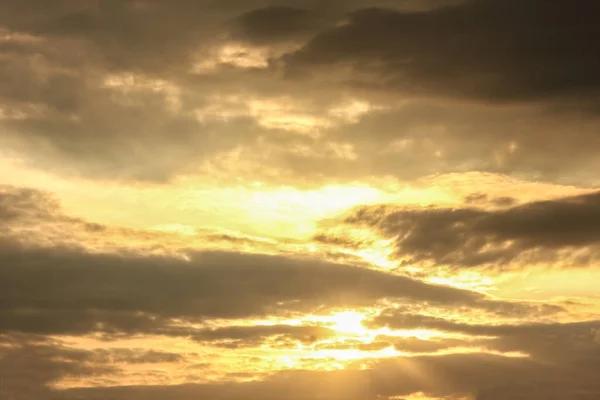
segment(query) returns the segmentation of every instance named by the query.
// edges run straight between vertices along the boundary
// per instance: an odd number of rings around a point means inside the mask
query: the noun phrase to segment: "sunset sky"
[[[0,0],[0,400],[600,400],[600,0]]]

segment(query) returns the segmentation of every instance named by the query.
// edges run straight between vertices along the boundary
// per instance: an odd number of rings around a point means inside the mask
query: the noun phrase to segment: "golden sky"
[[[172,0],[0,0],[0,400],[194,400],[592,400],[600,398],[600,153],[599,4],[594,0]]]

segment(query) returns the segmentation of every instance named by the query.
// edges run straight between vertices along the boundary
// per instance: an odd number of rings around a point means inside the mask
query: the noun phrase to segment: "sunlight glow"
[[[484,276],[477,272],[470,271],[466,272],[462,272],[449,277],[437,276],[428,278],[427,281],[435,284],[451,286],[460,289],[483,291],[489,291],[494,290],[495,280],[488,276]]]
[[[331,358],[337,361],[348,361],[365,359],[376,358],[385,358],[401,356],[404,354],[399,352],[392,346],[389,347],[378,351],[364,351],[352,349],[336,350],[317,350],[307,354],[306,358],[317,359],[324,359]]]
[[[341,312],[334,315],[331,319],[334,324],[330,327],[338,332],[359,335],[367,333],[369,331],[362,325],[362,321],[365,319],[365,315],[357,312],[351,311]]]
[[[0,400],[66,399],[75,400],[483,400],[600,399],[600,174],[600,117],[597,94],[600,80],[590,72],[600,59],[591,49],[600,36],[594,15],[600,0],[551,2],[544,8],[541,0],[341,0],[331,1],[269,0],[61,0],[0,1],[0,187]]]
[[[259,69],[268,67],[268,55],[264,48],[246,46],[236,43],[229,43],[215,49],[214,48],[211,54],[205,54],[199,58],[193,67],[192,72],[198,74],[208,73],[224,65],[234,66],[238,68],[253,69]]]

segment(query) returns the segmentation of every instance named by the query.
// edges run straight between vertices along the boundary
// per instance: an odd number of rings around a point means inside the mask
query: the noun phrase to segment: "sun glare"
[[[357,335],[365,334],[368,330],[362,325],[362,321],[365,319],[365,315],[357,312],[351,311],[344,312],[340,312],[335,314],[331,317],[332,324],[331,328],[341,333]]]

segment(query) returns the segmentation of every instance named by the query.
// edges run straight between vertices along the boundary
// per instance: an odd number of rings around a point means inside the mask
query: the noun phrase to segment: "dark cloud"
[[[321,326],[232,326],[208,329],[190,328],[175,319],[191,321],[215,318],[238,318],[340,306],[369,305],[384,298],[456,308],[456,312],[478,308],[514,318],[529,318],[558,311],[549,306],[537,308],[523,304],[493,301],[477,293],[428,284],[391,274],[348,265],[326,263],[311,259],[210,252],[190,253],[188,262],[170,257],[132,253],[108,254],[67,247],[23,245],[9,240],[11,234],[5,230],[0,253],[0,330],[6,332],[25,332],[46,335],[103,333],[100,339],[113,340],[134,335],[157,335],[185,337],[204,345],[235,349],[267,345],[273,348],[287,348],[298,342],[309,344],[316,350],[346,350],[377,351],[392,346],[401,351],[412,353],[430,353],[461,347],[481,347],[504,352],[523,352],[531,355],[532,359],[513,359],[484,355],[441,355],[433,357],[413,357],[375,364],[371,369],[336,373],[292,371],[246,384],[230,383],[161,387],[156,386],[103,389],[50,390],[51,383],[64,377],[115,373],[114,364],[185,363],[185,357],[180,354],[137,349],[99,349],[87,352],[63,349],[57,344],[28,344],[36,348],[23,375],[35,383],[27,385],[12,375],[8,389],[24,398],[87,398],[179,398],[216,397],[238,399],[269,396],[286,399],[293,393],[299,393],[294,399],[314,398],[343,399],[387,398],[423,392],[440,398],[471,394],[480,398],[516,393],[536,400],[548,394],[547,385],[554,385],[552,392],[569,398],[582,393],[591,398],[599,392],[593,378],[599,367],[598,340],[599,324],[594,321],[576,324],[528,323],[517,325],[473,325],[418,315],[385,313],[371,323],[402,329],[431,329],[468,335],[472,338],[426,340],[380,336],[369,344],[348,340],[344,343],[329,345],[323,342],[338,335],[333,331]],[[39,226],[42,222],[68,221],[52,197],[33,190],[4,188],[0,202],[0,215],[5,226]],[[559,206],[593,204],[593,195],[558,201]],[[11,351],[22,346],[13,340],[7,344],[4,360],[12,366]]]
[[[160,352],[137,349],[122,349],[86,351],[68,349],[58,342],[21,336],[2,338],[0,365],[3,378],[2,394],[22,399],[127,399],[148,398],[152,399],[214,397],[226,399],[276,398],[281,399],[362,399],[389,398],[421,392],[439,398],[470,395],[477,399],[495,399],[509,398],[537,400],[570,398],[583,400],[594,399],[600,392],[596,377],[600,367],[597,341],[592,348],[590,328],[599,324],[544,324],[524,326],[488,327],[487,334],[504,335],[509,341],[519,337],[521,349],[543,348],[547,358],[542,362],[537,361],[538,351],[533,359],[508,358],[483,354],[407,357],[375,362],[367,369],[348,368],[342,371],[328,372],[290,371],[277,373],[264,379],[248,383],[235,383],[231,382],[195,385],[120,387],[61,390],[50,389],[50,385],[59,378],[89,376],[120,372],[110,364],[116,363],[156,363],[180,360],[178,356]],[[585,364],[580,357],[586,354]]]
[[[211,170],[245,179],[312,185],[387,176],[408,180],[439,173],[486,171],[539,180],[597,187],[600,69],[598,51],[600,6],[596,1],[524,0],[229,0],[97,0],[0,0],[0,149],[10,157],[47,172],[105,180],[166,182],[181,174],[194,173],[207,161]],[[392,400],[418,393],[445,400],[469,397],[475,400],[594,400],[600,397],[600,322],[555,323],[565,309],[549,304],[500,301],[480,293],[427,283],[398,274],[309,257],[247,254],[241,248],[258,248],[252,238],[205,230],[189,241],[235,243],[237,252],[192,251],[172,236],[105,226],[68,215],[52,196],[34,190],[0,186],[0,397],[19,400],[140,399]],[[536,262],[565,266],[593,265],[598,258],[600,194],[525,203],[517,197],[495,197],[480,193],[456,208],[361,207],[344,222],[366,226],[395,239],[396,255],[406,266],[424,265],[423,273],[452,273],[461,268],[520,268]],[[186,354],[139,348],[136,339],[178,340],[235,357],[253,347],[284,351],[302,342],[312,349],[377,351],[390,347],[410,353],[446,352],[459,346],[529,354],[524,358],[503,357],[486,353],[415,356],[349,364],[341,371],[275,371],[261,380],[250,371],[230,371],[223,381],[196,385],[59,389],[54,384],[72,379],[99,386],[120,385],[124,373],[147,382],[161,382],[163,364],[188,368]],[[370,344],[348,338],[322,324],[317,326],[246,326],[240,319],[317,313],[386,303],[404,306],[403,312],[386,311],[369,324],[400,329],[432,329],[462,336],[429,340],[379,335]],[[53,338],[62,336],[134,343],[134,348],[75,349]],[[347,248],[369,247],[370,242],[343,237],[343,228],[313,238],[324,245]],[[188,366],[194,382],[217,373],[210,362]],[[295,118],[315,123],[315,128],[294,127]],[[441,318],[450,310],[468,323]],[[288,127],[269,123],[290,120]]]
[[[256,382],[174,386],[169,387],[161,386],[96,389],[79,389],[60,393],[67,399],[81,397],[88,399],[165,399],[169,398],[188,399],[198,398],[249,399],[257,398],[306,400],[311,399],[360,400],[389,399],[421,392],[431,397],[445,399],[459,398],[470,395],[477,399],[502,399],[513,394],[532,400],[538,400],[571,398],[581,400],[591,400],[600,393],[600,388],[591,371],[569,367],[545,364],[526,359],[518,359],[487,355],[466,355],[462,354],[431,357],[407,357],[374,363],[372,367],[366,370],[350,369],[332,372],[291,371],[279,373],[262,381]]]
[[[179,7],[165,6],[159,2],[152,1],[142,2],[127,0],[104,0],[97,2],[89,2],[63,1],[55,7],[49,9],[42,1],[23,1],[19,6],[2,3],[3,17],[0,21],[7,29],[35,34],[43,37],[65,39],[76,43],[80,52],[93,57],[88,61],[96,62],[98,67],[104,67],[114,71],[139,71],[157,73],[164,73],[172,69],[184,71],[194,51],[207,44],[207,38],[214,34],[223,15],[218,11],[206,12],[207,2],[179,1]],[[81,60],[80,64],[85,64],[87,60]],[[159,53],[164,57],[155,57]]]
[[[22,330],[32,325],[39,334],[47,326],[43,321],[56,327],[62,325],[85,328],[92,324],[91,316],[96,315],[102,323],[103,311],[127,315],[139,312],[151,314],[166,318],[239,318],[264,315],[292,310],[311,310],[321,306],[332,307],[363,305],[387,298],[449,305],[453,304],[496,309],[505,308],[507,304],[492,301],[477,293],[424,283],[404,277],[348,265],[330,264],[316,260],[229,253],[199,253],[189,262],[167,257],[134,255],[94,254],[68,249],[42,249],[3,247],[0,257],[2,284],[1,302],[8,313],[5,317],[6,329]],[[86,310],[100,310],[84,319],[80,313]],[[69,313],[51,313],[59,310],[74,311],[76,316]],[[152,325],[146,318],[140,317],[136,321]],[[511,308],[521,309],[518,304],[508,304]],[[34,322],[37,316],[43,318],[38,324]],[[119,318],[105,322],[119,323]],[[21,309],[35,310],[24,313]]]
[[[462,208],[417,208],[413,209],[381,206],[359,208],[346,219],[347,223],[371,226],[385,234],[395,238],[396,256],[407,264],[427,262],[459,268],[477,267],[510,268],[510,262],[528,262],[534,259],[549,262],[567,263],[567,267],[591,264],[596,258],[596,247],[600,238],[600,232],[595,222],[600,216],[600,194],[593,193],[580,196],[533,202],[497,210],[488,210],[466,206]]]
[[[203,343],[209,343],[215,346],[220,346],[233,348],[244,347],[256,347],[269,341],[273,344],[283,346],[289,346],[299,342],[310,343],[337,336],[337,332],[333,330],[319,326],[270,325],[266,326],[254,325],[256,326],[231,326],[219,328],[198,330],[191,335],[192,340]]]
[[[100,364],[113,364],[117,363],[138,364],[174,363],[176,363],[184,360],[185,358],[183,354],[141,349],[128,349],[123,348],[119,349],[98,349],[93,351],[93,361]]]
[[[41,60],[35,64],[26,57],[9,59],[8,67],[1,70],[0,99],[7,111],[24,116],[1,120],[4,139],[11,150],[31,156],[25,160],[38,167],[51,168],[63,174],[130,180],[167,181],[175,174],[188,171],[198,166],[204,155],[227,150],[245,141],[244,136],[251,142],[256,136],[256,125],[242,117],[230,122],[208,121],[202,124],[186,104],[179,105],[175,86],[165,86],[166,82],[147,77],[126,83],[127,76],[115,79],[126,79],[115,86],[106,86],[107,76],[90,67],[78,65],[64,65],[66,60]],[[236,126],[237,136],[233,138],[225,133]],[[51,57],[42,52],[41,58]],[[195,165],[190,162],[194,157],[197,161]],[[196,106],[201,107],[200,99]]]
[[[507,207],[516,205],[517,200],[511,197],[506,196],[500,197],[490,198],[484,193],[475,193],[477,194],[468,195],[465,199],[465,203],[470,205],[481,206],[489,205],[497,207]]]
[[[316,23],[314,15],[309,11],[305,9],[287,6],[274,6],[249,11],[238,17],[233,28],[233,37],[259,44],[270,43],[289,40],[308,33],[315,28]]]
[[[316,350],[355,350],[375,352],[390,348],[394,348],[398,351],[406,353],[431,353],[458,348],[473,348],[481,345],[481,341],[470,339],[443,338],[439,339],[420,339],[416,337],[396,337],[383,335],[379,335],[371,343],[365,343],[360,340],[356,340],[346,339],[342,342],[330,343],[318,343],[315,347]]]
[[[567,101],[549,105],[525,105],[495,106],[452,101],[435,101],[430,99],[408,100],[398,106],[398,96],[375,95],[363,90],[357,97],[369,99],[383,109],[375,109],[364,115],[357,121],[332,128],[324,138],[312,141],[304,140],[302,144],[317,151],[328,145],[332,140],[352,146],[355,157],[350,159],[320,158],[292,153],[290,143],[280,145],[287,150],[277,162],[289,173],[295,172],[316,181],[324,178],[345,180],[358,178],[366,180],[373,176],[390,175],[402,180],[410,181],[424,177],[451,173],[488,172],[502,174],[524,179],[590,187],[597,187],[598,181],[593,172],[600,167],[600,158],[595,150],[600,144],[597,133],[600,128],[600,120],[597,116],[586,114],[575,108],[570,110]],[[340,88],[336,84],[329,82],[320,85]],[[298,80],[308,87],[313,83]]]
[[[408,94],[421,93],[479,98],[494,101],[512,101],[598,93],[600,82],[595,71],[600,68],[600,61],[595,50],[595,42],[600,38],[600,32],[594,16],[600,11],[597,2],[590,0],[573,2],[535,0],[523,1],[473,0],[458,5],[426,12],[402,12],[386,9],[364,9],[351,14],[346,24],[319,34],[302,49],[285,57],[285,63],[289,71],[320,66],[340,67],[349,64],[361,73],[366,71],[372,74],[368,82],[354,76],[354,83],[390,88]]]
[[[7,306],[4,310],[0,311],[0,332],[24,332],[41,335],[84,335],[100,331],[105,339],[115,339],[126,336],[145,335],[151,335],[190,336],[191,330],[170,327],[172,321],[168,318],[160,318],[153,315],[129,311],[101,310],[78,309],[71,307],[66,309],[38,308],[29,309],[17,307],[13,308]]]
[[[33,221],[39,223],[44,220],[53,219],[52,215],[60,206],[59,202],[54,198],[46,193],[38,190],[25,188],[17,188],[7,185],[0,185],[0,220],[4,226],[11,223],[27,224]]]
[[[496,301],[478,293],[446,286],[429,284],[403,276],[352,265],[325,262],[314,258],[273,256],[227,252],[187,252],[188,260],[123,248],[110,252],[85,250],[85,236],[73,239],[74,243],[55,245],[50,242],[21,241],[20,234],[9,231],[0,236],[0,303],[2,307],[2,329],[44,334],[94,331],[138,333],[144,330],[156,333],[170,324],[169,319],[241,318],[302,310],[368,305],[383,300],[411,301],[448,306],[465,306],[485,309],[498,313],[538,313],[535,308],[526,304]],[[48,229],[47,221],[70,221],[68,216],[64,216],[50,197],[35,191],[5,188],[0,197],[0,216],[5,217],[3,224],[14,223],[15,217],[24,226],[30,225],[30,229]],[[74,228],[72,223],[65,226],[50,225],[57,235]],[[95,225],[73,218],[74,223],[86,227]]]
[[[238,39],[255,40],[278,40],[283,36],[301,31],[309,27],[313,16],[311,10],[334,18],[347,12],[364,6],[364,1],[333,1],[323,2],[311,0],[286,0],[267,3],[261,0],[217,2],[210,0],[195,1],[180,0],[167,4],[161,1],[103,0],[97,2],[59,1],[54,8],[39,0],[24,0],[18,5],[3,2],[0,6],[0,26],[15,32],[24,32],[42,37],[66,39],[78,42],[97,65],[111,71],[134,71],[169,76],[175,73],[186,73],[193,56],[220,41],[234,20]],[[370,3],[395,7],[414,8],[416,4],[435,6],[453,1],[445,0],[434,0],[422,2],[410,1],[383,0]]]
[[[412,314],[396,310],[387,310],[375,318],[370,322],[371,326],[386,326],[397,329],[427,329],[458,333],[463,333],[476,336],[506,336],[524,334],[550,335],[568,332],[588,333],[593,342],[594,338],[595,329],[600,326],[600,321],[591,321],[572,323],[538,323],[504,324],[497,325],[460,323],[442,318],[429,316],[421,314]]]
[[[84,220],[66,215],[61,208],[59,201],[48,193],[36,190],[0,184],[0,240],[3,247],[12,247],[17,248],[21,246],[35,245],[63,245],[81,245],[87,235],[96,236],[106,233],[109,229],[101,224],[91,223]]]
[[[86,3],[65,1],[50,10],[39,1],[28,1],[19,6],[0,4],[0,26],[6,29],[7,45],[0,49],[2,64],[0,71],[0,109],[11,117],[0,120],[3,132],[0,138],[10,150],[15,151],[29,163],[38,167],[54,169],[62,174],[123,180],[141,180],[164,182],[197,166],[205,155],[228,150],[243,142],[244,133],[253,130],[248,121],[212,121],[200,122],[193,110],[205,106],[207,90],[182,90],[176,82],[178,76],[189,76],[197,55],[202,59],[215,46],[219,44],[218,33],[227,16],[235,15],[236,10],[212,9],[209,4],[181,1],[179,7],[167,7],[158,2],[137,2],[124,0]],[[211,147],[224,139],[231,142],[223,147]],[[111,79],[122,80],[114,86],[106,85]],[[226,133],[236,131],[235,137]]]
[[[67,377],[91,377],[107,373],[114,373],[120,370],[111,366],[92,363],[93,359],[93,353],[85,351],[71,349],[54,341],[25,336],[0,336],[0,398],[10,398],[27,400],[46,399],[52,398],[53,394],[50,386],[60,379]]]
[[[345,237],[340,234],[333,234],[319,233],[314,236],[313,240],[317,242],[337,246],[350,248],[354,248],[371,244],[368,240],[358,240],[350,238]]]
[[[314,182],[387,174],[409,179],[431,174],[480,170],[517,174],[558,181],[596,182],[589,165],[600,165],[596,152],[598,123],[596,105],[598,59],[593,47],[599,33],[592,15],[598,10],[593,0],[570,2],[532,0],[519,2],[434,0],[425,2],[389,0],[371,1],[232,1],[221,4],[211,1],[107,1],[91,2],[61,1],[51,8],[39,0],[0,3],[0,117],[0,144],[31,165],[68,175],[107,179],[166,182],[181,174],[195,173],[201,164],[231,150],[243,148],[245,161],[272,166],[280,171],[267,178],[277,181],[297,181],[298,175]],[[280,130],[264,126],[244,106],[253,100],[281,102],[284,97],[293,103],[288,113],[332,120],[329,111],[352,97],[391,107],[390,115],[367,113],[365,122],[349,122],[310,130],[336,133],[316,139],[282,134]],[[432,102],[442,96],[504,101],[560,98],[544,113],[515,101],[513,109],[477,106],[471,102]],[[264,65],[239,66],[236,62],[252,56],[257,46],[265,53]],[[352,146],[357,157],[339,158],[334,151],[323,151],[337,144]],[[223,46],[242,43],[247,47],[230,49],[229,60],[217,57]],[[279,54],[290,49],[281,41],[303,47],[280,60]],[[402,153],[392,151],[403,138],[413,143]],[[290,79],[284,72],[304,70],[303,79]],[[230,97],[237,97],[240,104],[216,104]],[[395,105],[410,98],[412,106],[399,110]],[[504,151],[512,140],[519,146],[516,152]],[[199,73],[195,68],[204,62],[213,66]],[[118,78],[121,85],[106,86],[107,81]]]
[[[562,365],[570,365],[591,370],[598,370],[600,366],[600,342],[597,337],[600,330],[600,321],[590,321],[571,323],[529,323],[493,325],[489,324],[473,324],[461,323],[440,318],[393,311],[386,311],[369,323],[375,326],[386,326],[396,329],[424,329],[463,334],[476,337],[485,337],[474,342],[476,346],[504,352],[519,352],[527,354],[537,361]],[[441,340],[442,345],[446,340]]]

